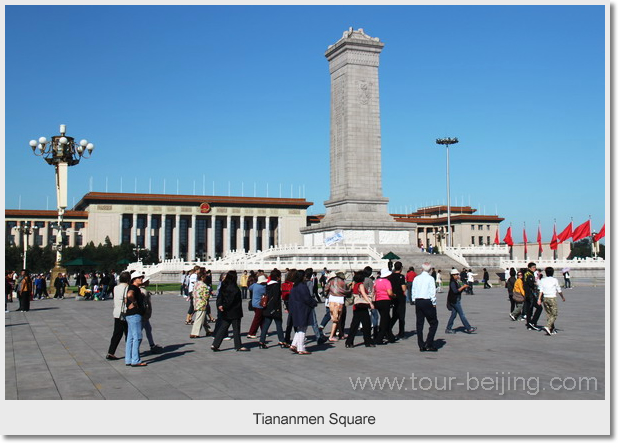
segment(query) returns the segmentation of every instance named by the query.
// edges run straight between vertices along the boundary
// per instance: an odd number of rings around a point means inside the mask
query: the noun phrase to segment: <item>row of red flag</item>
[[[556,234],[556,228],[554,223],[553,235],[550,244],[550,248],[553,250],[557,250],[559,244],[562,243],[571,238],[575,242],[587,237],[592,236],[595,243],[605,236],[605,223],[600,231],[593,236],[592,234],[591,231],[591,221],[589,220],[574,229],[572,221],[560,234]],[[509,227],[503,240],[508,246],[513,246],[514,244],[511,231],[511,227]],[[540,224],[539,225],[537,236],[537,242],[539,246],[539,251],[543,252]],[[527,245],[528,241],[525,226],[523,230],[524,251],[527,253]],[[494,241],[494,244],[500,244],[499,233],[499,229],[497,229]]]

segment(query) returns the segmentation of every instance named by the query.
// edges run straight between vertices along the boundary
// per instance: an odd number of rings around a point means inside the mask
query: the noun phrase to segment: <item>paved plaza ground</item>
[[[581,286],[564,292],[568,302],[560,303],[556,337],[526,330],[523,323],[510,321],[505,288],[475,289],[476,295],[462,295],[464,309],[471,324],[478,327],[478,334],[444,334],[449,314],[445,307],[446,293],[438,294],[438,352],[420,352],[414,335],[415,315],[413,306],[407,306],[407,339],[385,346],[365,348],[359,334],[354,349],[346,349],[343,342],[316,346],[311,328],[308,332],[310,356],[300,356],[277,347],[274,333],[269,338],[271,349],[258,351],[257,341],[245,337],[253,313],[246,312],[242,322],[243,342],[251,351],[234,352],[232,341],[223,341],[221,353],[209,350],[213,338],[189,339],[190,326],[184,324],[188,302],[176,294],[153,295],[154,314],[151,320],[156,343],[164,347],[163,353],[152,355],[145,351],[143,358],[150,365],[142,368],[125,367],[124,360],[108,361],[105,357],[113,327],[112,301],[47,300],[31,302],[31,312],[13,312],[19,304],[9,303],[10,313],[5,314],[5,398],[18,400],[187,399],[475,399],[603,399],[605,394],[605,334],[604,321],[605,291],[603,287]],[[367,377],[372,381],[389,379],[391,385],[361,384]],[[318,304],[318,318],[324,316],[324,304]],[[124,340],[115,355],[124,356]],[[141,349],[149,349],[145,336]],[[544,312],[539,323],[545,323]]]

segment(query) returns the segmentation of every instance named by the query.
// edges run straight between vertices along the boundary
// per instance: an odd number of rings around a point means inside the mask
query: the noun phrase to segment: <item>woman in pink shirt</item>
[[[380,277],[374,282],[374,304],[380,315],[379,328],[378,334],[375,340],[375,344],[384,344],[385,337],[391,343],[395,342],[395,338],[391,331],[390,318],[391,298],[394,298],[395,296],[392,290],[392,286],[387,277],[392,273],[386,268],[381,269]]]

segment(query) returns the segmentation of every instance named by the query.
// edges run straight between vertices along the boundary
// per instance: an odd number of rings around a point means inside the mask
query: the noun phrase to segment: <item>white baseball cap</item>
[[[143,278],[145,277],[144,273],[143,273],[136,271],[131,274],[131,280],[133,280],[137,278]]]

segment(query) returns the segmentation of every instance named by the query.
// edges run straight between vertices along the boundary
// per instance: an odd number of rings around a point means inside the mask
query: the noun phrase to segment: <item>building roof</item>
[[[21,210],[9,209],[5,211],[5,218],[26,219],[30,218],[35,219],[56,219],[59,213],[55,210]],[[88,219],[88,211],[79,211],[67,210],[64,214],[64,218],[81,219]]]
[[[292,208],[296,208],[305,209],[314,204],[300,198],[276,198],[254,197],[220,196],[192,195],[152,194],[145,194],[89,192],[74,207],[75,210],[85,210],[90,204],[97,203],[97,204],[104,203],[156,204],[169,205],[173,204],[198,206],[203,203],[207,203],[213,206],[238,206],[261,207]]]

